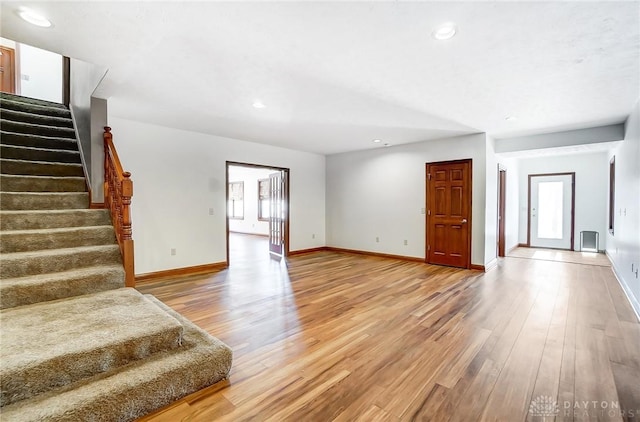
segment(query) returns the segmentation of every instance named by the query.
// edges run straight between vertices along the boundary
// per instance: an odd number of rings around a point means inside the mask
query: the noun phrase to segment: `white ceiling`
[[[324,154],[379,147],[371,141],[376,138],[395,145],[482,131],[499,138],[623,122],[640,96],[640,2],[251,2],[1,2],[1,36],[110,68],[98,94],[109,99],[110,114],[131,119]],[[44,14],[55,24],[47,30],[20,21],[14,10],[25,5]],[[460,31],[451,41],[436,41],[430,35],[435,25],[454,20]],[[257,98],[267,106],[262,110],[251,106]]]

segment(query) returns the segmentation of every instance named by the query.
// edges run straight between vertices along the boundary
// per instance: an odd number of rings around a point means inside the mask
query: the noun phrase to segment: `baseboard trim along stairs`
[[[0,417],[1,421],[131,421],[228,377],[232,361],[232,349],[153,297],[124,286],[124,272],[121,255],[108,210],[89,208],[89,200],[72,118],[68,109],[60,104],[0,93]]]

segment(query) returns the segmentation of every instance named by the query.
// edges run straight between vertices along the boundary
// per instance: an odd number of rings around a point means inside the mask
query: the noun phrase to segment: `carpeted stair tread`
[[[0,190],[6,192],[86,192],[86,183],[84,178],[80,177],[64,177],[42,176],[10,175],[0,174]]]
[[[53,273],[48,273],[23,277],[0,279],[0,309],[10,308],[25,305],[83,295],[108,290],[116,289],[124,287],[124,270],[121,264],[115,265],[100,265]]]
[[[52,116],[44,114],[39,114],[22,111],[1,109],[0,112],[0,118],[4,119],[8,121],[19,122],[67,128],[73,128],[73,122],[70,116]]]
[[[0,105],[3,110],[10,110],[42,115],[64,117],[70,117],[70,111],[65,107],[35,104],[20,101],[4,99],[0,99]]]
[[[75,139],[64,138],[56,137],[42,136],[31,134],[26,134],[3,131],[0,131],[0,144],[39,148],[44,149],[56,149],[77,151],[78,149],[77,143]]]
[[[9,145],[0,145],[0,156],[5,159],[9,159],[29,161],[54,162],[57,163],[70,163],[81,164],[80,154],[79,151],[64,150],[46,149]]]
[[[27,211],[23,210],[19,211],[0,211],[0,228],[3,230],[23,230],[52,228],[75,227],[106,225],[111,225],[111,221],[109,211],[105,209],[84,209],[80,210],[43,210]]]
[[[5,131],[48,136],[68,138],[75,138],[75,130],[72,128],[68,128],[54,127],[46,125],[17,122],[0,118],[0,126]]]
[[[49,107],[64,109],[68,109],[63,104],[55,102],[28,97],[23,96],[4,92],[0,92],[0,106],[4,107],[3,104],[5,100],[21,102],[22,103],[39,105]]]
[[[9,253],[0,255],[0,279],[19,277],[64,271],[80,268],[101,265],[122,264],[120,247],[116,244],[110,245],[91,246],[26,252]]]
[[[125,366],[7,406],[2,409],[2,422],[31,422],[47,420],[66,421],[131,421],[160,408],[187,395],[227,378],[232,364],[232,351],[227,345],[202,330],[182,316],[152,297],[148,298],[182,323],[184,330],[182,346],[173,350],[157,353],[144,360],[135,361]]]
[[[88,208],[89,202],[88,193],[84,192],[0,192],[0,209],[5,210],[43,210],[66,209],[79,209]]]
[[[108,245],[112,245],[116,242],[115,233],[112,226],[101,226],[79,227],[48,229],[5,231],[0,231],[0,253],[7,253],[22,252],[61,248],[68,248],[85,246]]]
[[[81,164],[65,163],[56,163],[37,161],[33,161],[6,159],[2,158],[0,161],[0,170],[2,174],[24,175],[45,176],[61,176],[84,177],[84,172]]]
[[[179,347],[182,341],[183,326],[178,321],[133,288],[123,288],[88,295],[7,309],[0,311],[3,324],[0,340],[3,346],[0,352],[0,402],[2,406],[32,397],[46,391],[104,372],[115,370],[130,362],[148,357],[155,353]]]

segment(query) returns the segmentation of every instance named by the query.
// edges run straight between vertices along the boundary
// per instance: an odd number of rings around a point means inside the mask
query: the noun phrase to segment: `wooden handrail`
[[[135,287],[134,257],[134,246],[132,236],[132,230],[130,206],[133,193],[133,183],[130,178],[131,174],[123,171],[121,164],[112,139],[111,128],[107,126],[104,129],[104,195],[105,205],[110,211],[112,221],[122,256],[125,273],[125,286],[130,287]]]

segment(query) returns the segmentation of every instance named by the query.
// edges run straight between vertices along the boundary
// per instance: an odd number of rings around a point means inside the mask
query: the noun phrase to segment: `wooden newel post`
[[[130,179],[131,174],[127,171],[122,174],[124,178],[121,183],[122,201],[122,230],[123,252],[123,261],[125,269],[125,283],[127,287],[135,287],[134,256],[134,243],[132,237],[132,229],[130,207],[133,194],[133,183]]]

